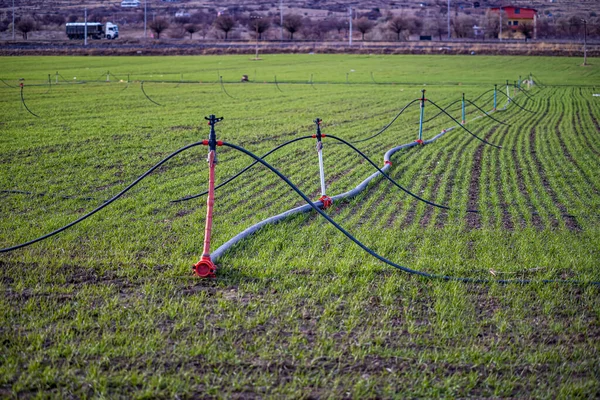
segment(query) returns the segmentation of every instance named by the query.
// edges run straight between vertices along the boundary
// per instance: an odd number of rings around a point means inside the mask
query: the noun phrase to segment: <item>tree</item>
[[[293,14],[289,14],[284,17],[283,26],[283,28],[287,30],[290,34],[290,39],[293,40],[293,36],[295,32],[296,32],[301,28],[303,23],[302,18],[300,15]]]
[[[466,15],[460,15],[452,21],[453,30],[454,28],[455,37],[460,38],[465,38],[469,37],[473,35],[473,27],[476,23],[476,21],[473,17]]]
[[[354,23],[356,27],[357,30],[361,33],[362,37],[362,41],[364,41],[364,37],[366,33],[370,32],[373,28],[374,27],[374,23],[370,20],[365,17],[361,17],[361,18],[355,21]]]
[[[258,39],[262,41],[262,34],[270,28],[271,24],[269,19],[265,17],[255,16],[251,16],[248,25],[249,30],[255,33],[258,33]]]
[[[387,29],[393,32],[397,35],[397,40],[400,41],[401,39],[401,34],[402,32],[410,29],[410,21],[402,16],[398,16],[389,21],[388,26],[387,24]]]
[[[17,23],[16,23],[15,27],[18,31],[22,33],[24,41],[25,40],[27,40],[28,36],[29,33],[36,30],[37,28],[36,22],[31,17],[27,16],[28,17],[23,18]]]
[[[337,30],[338,34],[341,34],[343,30],[345,32],[348,26],[348,24],[346,20],[342,19],[333,19],[331,22],[332,26]]]
[[[434,34],[432,36],[438,36],[438,38],[441,42],[443,40],[443,36],[445,36],[448,34],[447,27],[447,20],[443,15],[439,14],[434,18],[429,20],[427,29]]]
[[[526,40],[532,38],[534,30],[533,24],[529,23],[523,23],[518,26],[518,31],[522,33],[524,36]]]
[[[156,39],[160,39],[160,34],[169,28],[169,23],[166,19],[159,17],[152,21],[148,24],[149,28],[156,34]]]
[[[190,38],[191,40],[194,33],[199,31],[200,29],[197,24],[189,23],[184,25],[184,30],[188,33],[190,34]]]
[[[215,28],[225,33],[225,40],[229,39],[228,38],[228,33],[235,27],[236,23],[236,22],[232,16],[228,15],[220,15],[215,21]]]

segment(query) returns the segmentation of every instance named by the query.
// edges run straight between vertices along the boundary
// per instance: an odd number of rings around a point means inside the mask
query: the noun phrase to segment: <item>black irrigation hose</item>
[[[60,74],[58,74],[59,77],[67,83],[70,84],[74,83],[73,82],[68,80],[65,78]]]
[[[391,122],[390,122],[379,131],[370,137],[358,140],[351,142],[354,143],[354,144],[367,141],[372,139],[376,137],[386,131],[399,117],[406,109],[414,103],[421,100],[422,99],[415,99],[403,107],[399,112],[392,120]]]
[[[437,114],[430,118],[423,121],[423,123],[427,123],[435,119],[440,116],[443,112],[441,111],[440,110]],[[444,110],[447,110],[452,106],[460,102],[462,100],[460,99],[451,103],[445,107],[444,106]],[[415,123],[418,124],[419,124],[419,122]]]
[[[24,85],[21,85],[20,88],[20,95],[22,103],[26,110],[32,115],[38,118],[42,118],[40,116],[32,112],[28,107],[25,102],[24,97],[23,91],[24,89]]]
[[[305,136],[293,139],[277,146],[266,153],[261,158],[265,158],[271,154],[284,147],[290,144],[303,140],[312,138],[312,134],[311,136]],[[255,161],[235,174],[224,181],[215,186],[215,190],[229,183],[238,177],[258,163]],[[198,194],[185,197],[175,200],[170,201],[174,203],[185,201],[197,198],[202,196],[208,194],[208,190]]]
[[[531,96],[524,90],[518,86],[517,85],[517,89],[523,93],[529,100],[533,100],[532,96]]]
[[[112,73],[109,72],[109,75],[115,78],[116,80],[121,81],[123,80]]]
[[[474,100],[473,98],[473,102],[475,102],[485,95],[486,94],[491,92],[495,90],[493,89],[491,89],[482,93],[477,97]]]
[[[224,86],[222,76],[219,76],[220,85],[222,89],[222,90],[228,97],[233,98],[235,98],[229,94],[226,90]]]
[[[333,135],[327,135],[325,136],[337,140],[343,144],[347,145],[349,147],[361,156],[377,170],[381,174],[389,181],[397,187],[409,195],[429,205],[439,208],[447,210],[453,210],[450,207],[443,205],[438,204],[422,198],[416,194],[405,188],[394,180],[387,174],[381,169],[371,159],[350,143],[344,140]],[[473,209],[468,209],[464,212],[473,213],[479,213],[479,210]]]
[[[88,213],[82,216],[76,220],[62,227],[42,236],[24,243],[6,248],[0,249],[0,253],[8,252],[31,245],[35,243],[53,236],[79,223],[111,204],[120,197],[155,170],[169,160],[178,154],[193,147],[198,146],[203,144],[203,142],[196,142],[181,148],[172,153],[151,168],[146,172],[140,176],[124,189],[116,195]]]
[[[15,86],[13,86],[7,83],[7,82],[2,79],[0,79],[1,82],[5,85],[10,88],[18,88]]]
[[[462,124],[431,100],[426,100],[428,101],[433,105],[440,110],[455,122],[460,127],[466,131],[471,135],[482,142],[493,147],[500,149],[503,147],[489,142],[485,139],[481,138],[473,133]]]
[[[162,106],[163,105],[151,99],[146,93],[144,89],[144,81],[141,81],[141,89],[146,98],[151,102],[158,106]]]
[[[482,279],[433,274],[422,271],[412,269],[398,264],[380,255],[361,242],[337,223],[322,210],[318,207],[295,185],[290,180],[274,167],[262,159],[251,152],[239,146],[225,142],[223,142],[223,146],[229,147],[239,151],[247,155],[263,165],[275,174],[293,189],[300,197],[332,225],[367,253],[381,261],[393,267],[408,273],[431,279],[440,279],[446,281],[455,281],[467,283],[488,283],[513,284],[548,283],[562,283],[599,286],[600,282],[594,281],[588,282],[559,280],[544,280],[538,281],[518,279],[506,280],[496,280]]]
[[[511,125],[507,123],[499,120],[493,117],[470,100],[466,99],[467,102],[475,107],[486,116],[491,119],[503,125],[509,126]]]
[[[279,92],[283,93],[283,92],[280,88],[278,84],[276,76],[274,76],[274,80],[276,88],[280,91]]]
[[[530,110],[525,108],[519,104],[512,98],[502,91],[497,91],[500,93],[506,97],[507,97],[510,102],[515,104],[518,107],[524,111],[534,114],[537,114],[537,112]]]

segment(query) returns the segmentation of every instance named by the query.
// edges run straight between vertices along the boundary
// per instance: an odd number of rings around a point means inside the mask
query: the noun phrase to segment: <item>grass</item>
[[[206,148],[195,148],[172,160],[107,209],[58,236],[0,257],[0,394],[5,397],[491,397],[597,397],[600,393],[600,304],[597,287],[582,285],[474,285],[426,280],[410,276],[374,260],[312,213],[264,229],[235,247],[220,260],[217,280],[199,280],[191,275],[191,266],[200,257],[205,214],[205,198],[174,205],[169,200],[202,191],[207,187]],[[600,113],[591,94],[600,80],[599,67],[579,68],[572,59],[519,57],[329,56],[267,56],[259,64],[242,57],[110,58],[2,58],[2,78],[9,82],[42,83],[48,73],[93,80],[105,71],[147,80],[145,92],[164,107],[146,101],[137,83],[90,83],[82,85],[34,86],[25,86],[26,105],[44,118],[37,119],[22,109],[18,89],[1,88],[0,189],[33,193],[1,193],[0,246],[11,246],[59,227],[99,205],[173,150],[207,137],[206,114],[226,117],[217,127],[218,137],[261,154],[283,141],[313,132],[313,118],[324,118],[323,132],[354,140],[371,134],[391,120],[424,87],[401,82],[427,82],[427,97],[444,106],[464,93],[472,99],[495,84],[532,72],[548,85],[574,85],[533,89],[534,99],[516,98],[535,115],[513,107],[494,115],[512,124],[508,128],[480,118],[469,108],[468,128],[504,148],[493,149],[456,130],[429,146],[409,149],[394,156],[391,176],[422,196],[458,209],[450,212],[434,211],[380,180],[356,198],[336,205],[327,212],[365,243],[392,260],[415,269],[460,277],[599,280],[600,208],[598,165]],[[217,192],[213,249],[250,225],[302,202],[283,184],[259,167]],[[305,140],[269,157],[270,161],[313,198],[320,197],[315,145]],[[347,148],[326,143],[324,153],[329,194],[344,192],[373,171]],[[418,110],[411,107],[389,131],[358,147],[380,163],[386,149],[416,139]],[[219,148],[218,180],[222,180],[250,162],[229,149]],[[232,84],[237,78],[255,67],[258,82],[276,75],[283,93],[270,84]],[[427,124],[424,135],[427,139],[453,123],[440,117]],[[179,80],[181,73],[196,84],[157,83],[151,80]],[[232,98],[225,96],[216,80],[222,74]],[[289,83],[307,80],[313,72],[316,86]],[[479,216],[463,213],[469,206],[483,210]],[[372,84],[370,71],[377,81],[393,84]],[[479,69],[465,74],[475,61]],[[479,103],[491,108],[484,96]]]

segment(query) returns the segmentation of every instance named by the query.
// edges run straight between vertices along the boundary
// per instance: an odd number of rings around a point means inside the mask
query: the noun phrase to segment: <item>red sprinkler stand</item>
[[[209,185],[207,203],[207,211],[204,244],[202,258],[195,264],[193,269],[196,275],[203,278],[215,278],[217,266],[212,261],[210,255],[210,247],[214,201],[215,175],[215,167],[217,162],[216,151],[216,146],[223,144],[217,141],[214,127],[216,123],[224,118],[217,118],[211,114],[207,119],[211,128],[208,142],[203,140],[203,144],[209,146],[208,160],[209,166]]]

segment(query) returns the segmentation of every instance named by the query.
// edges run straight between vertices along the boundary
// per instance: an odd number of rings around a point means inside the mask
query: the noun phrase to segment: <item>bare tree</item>
[[[397,35],[397,40],[400,41],[402,32],[410,29],[410,21],[402,16],[398,16],[389,21],[388,26],[387,24],[387,29],[393,32]]]
[[[225,40],[229,39],[228,38],[228,33],[235,27],[236,23],[235,19],[232,16],[228,15],[220,15],[215,21],[215,28],[221,31],[225,34]]]
[[[353,22],[357,30],[361,33],[362,37],[362,41],[364,41],[364,38],[365,34],[371,31],[375,25],[373,21],[370,20],[365,17],[363,17]]]
[[[333,27],[337,30],[338,34],[341,34],[343,30],[344,32],[347,30],[348,24],[346,20],[342,19],[333,19],[331,22]]]
[[[430,20],[429,20],[427,29],[432,32],[434,36],[438,36],[438,38],[441,42],[443,40],[443,36],[447,36],[447,20],[443,15],[439,14]]]
[[[194,38],[193,37],[193,34],[199,31],[200,29],[198,25],[191,23],[189,23],[185,25],[183,27],[186,32],[190,34],[190,39]]]
[[[470,16],[466,15],[460,15],[454,19],[452,24],[456,38],[465,38],[473,36],[473,27],[476,22],[474,18]]]
[[[34,19],[28,16],[24,18],[23,18],[18,22],[16,23],[15,27],[18,31],[22,33],[23,39],[27,40],[28,38],[28,34],[33,31],[37,30],[37,25]]]
[[[533,24],[529,23],[523,23],[518,26],[518,31],[522,33],[524,36],[526,40],[531,39],[533,35],[534,29]]]
[[[254,33],[258,33],[258,39],[262,41],[262,34],[270,28],[271,23],[268,17],[251,16],[248,25],[249,30]]]
[[[149,28],[156,34],[156,39],[160,39],[160,34],[169,28],[169,22],[165,19],[161,17],[157,17],[152,21],[148,24]]]
[[[290,40],[293,40],[293,36],[295,32],[296,32],[302,27],[303,23],[302,18],[300,15],[294,14],[289,14],[284,17],[283,26],[283,28],[287,30],[290,34]]]
[[[498,38],[500,31],[500,18],[503,21],[507,21],[506,13],[502,10],[502,17],[497,12],[493,12],[488,10],[483,18],[482,24],[485,31],[485,35],[489,38]]]

